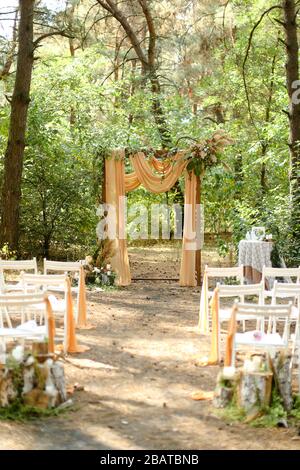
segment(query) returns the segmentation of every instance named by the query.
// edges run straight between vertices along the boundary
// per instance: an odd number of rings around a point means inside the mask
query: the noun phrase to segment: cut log
[[[26,367],[24,370],[23,374],[23,378],[24,382],[22,394],[26,394],[30,392],[34,387],[35,374],[35,370],[34,367]]]
[[[58,392],[58,404],[65,402],[67,399],[67,395],[65,382],[65,378],[64,369],[63,365],[58,362],[54,362],[51,368],[50,369],[51,375],[53,379],[54,384]]]
[[[25,404],[29,406],[34,407],[45,409],[49,407],[49,396],[43,391],[37,388],[35,388],[23,396],[24,402]]]
[[[43,363],[35,362],[31,355],[25,363],[21,364],[16,368],[8,368],[4,366],[0,366],[0,407],[7,407],[16,400],[23,400],[26,405],[41,408],[50,408],[59,405],[67,400],[67,396],[65,382],[64,368],[62,364],[49,360]]]
[[[271,398],[273,376],[273,372],[247,372],[243,371],[240,377],[240,380],[238,388],[238,406],[244,410],[248,414],[252,413],[256,410],[259,410],[265,407],[269,406]]]
[[[215,390],[215,395],[213,401],[213,405],[217,408],[224,408],[228,406],[232,401],[234,393],[234,388],[232,387],[227,387],[219,385],[218,385]]]
[[[226,367],[218,373],[217,381],[217,385],[215,390],[215,394],[213,402],[214,406],[218,408],[224,408],[232,402],[234,398],[234,394],[237,384],[239,380],[240,372],[233,367]]]
[[[274,376],[275,383],[277,387],[279,394],[281,395],[284,407],[287,411],[291,410],[293,406],[292,389],[292,376],[290,367],[291,361],[291,355],[285,351],[277,351],[272,358],[270,356],[270,366]]]
[[[12,372],[7,370],[8,369],[1,368],[0,371],[0,405],[1,407],[5,407],[7,406],[14,401],[17,397],[18,393],[13,381],[13,376]]]

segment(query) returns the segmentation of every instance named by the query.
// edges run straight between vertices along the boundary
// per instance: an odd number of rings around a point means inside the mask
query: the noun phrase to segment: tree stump
[[[237,383],[239,379],[239,373],[236,369],[231,367],[227,367],[222,370],[218,375],[217,380],[217,385],[215,390],[215,394],[214,398],[213,403],[216,408],[224,408],[230,404],[233,400]]]
[[[229,387],[218,385],[215,390],[215,395],[213,401],[213,405],[217,408],[226,408],[231,402],[233,398],[234,392],[234,391],[233,387]]]
[[[273,372],[275,384],[277,387],[278,391],[282,398],[284,407],[288,412],[293,408],[292,387],[292,375],[290,367],[291,361],[291,355],[285,351],[276,351],[274,356],[270,356],[270,367]]]
[[[50,369],[52,379],[55,387],[58,392],[57,404],[61,404],[67,400],[67,395],[65,381],[65,376],[64,369],[63,365],[55,361]]]
[[[273,372],[247,372],[243,371],[241,374],[238,389],[238,406],[244,410],[247,414],[251,413],[256,410],[269,406],[271,398],[273,376]]]
[[[8,369],[1,368],[0,371],[0,406],[3,407],[7,406],[17,398],[18,393],[14,384],[13,380],[13,376],[12,372],[7,370]]]
[[[30,356],[30,361],[26,360],[17,367],[11,368],[4,366],[0,366],[0,407],[7,407],[17,400],[21,400],[27,405],[39,408],[51,408],[59,405],[67,400],[67,395],[65,381],[64,369],[63,365],[50,359],[41,363]]]

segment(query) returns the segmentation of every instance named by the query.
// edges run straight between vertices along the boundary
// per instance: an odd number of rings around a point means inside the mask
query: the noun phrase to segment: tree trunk
[[[295,248],[300,245],[300,146],[300,104],[293,100],[293,95],[299,79],[299,47],[297,35],[297,23],[296,19],[297,15],[296,11],[295,0],[283,0],[284,18],[284,24],[286,48],[287,59],[286,64],[286,73],[287,87],[289,98],[289,114],[290,136],[289,146],[290,150],[290,184],[291,206],[291,225],[292,247],[295,243]],[[294,255],[299,256],[299,253]]]
[[[51,236],[47,234],[45,236],[44,234],[43,251],[43,258],[49,259],[50,250],[50,246]]]
[[[160,86],[157,71],[156,46],[156,41],[157,37],[155,27],[154,20],[146,0],[138,0],[139,3],[146,21],[148,33],[148,47],[146,53],[141,46],[142,42],[139,37],[133,26],[129,21],[129,16],[126,16],[125,12],[119,9],[119,4],[111,0],[97,0],[99,4],[117,20],[124,30],[141,64],[143,77],[150,82],[151,90],[153,94],[152,109],[153,115],[160,137],[163,149],[171,146],[171,136],[161,103],[160,95]]]
[[[170,130],[169,130],[159,96],[160,92],[160,87],[158,78],[156,77],[156,73],[150,69],[150,76],[151,88],[153,95],[153,102],[152,107],[154,119],[158,130],[163,148],[167,148],[171,147],[172,142],[171,137]]]
[[[243,372],[240,380],[238,392],[238,403],[239,407],[243,409],[248,414],[252,413],[256,411],[260,411],[261,409],[269,406],[271,398],[272,386],[273,374],[270,372]]]
[[[69,13],[69,26],[70,30],[73,30],[74,16],[75,9],[75,5],[71,5]],[[71,57],[73,60],[75,57],[75,48],[74,39],[73,37],[69,37],[69,49]],[[71,127],[75,125],[76,123],[76,111],[73,105],[71,105],[70,114],[70,123]]]
[[[2,215],[1,224],[1,244],[8,243],[9,247],[15,250],[18,248],[19,236],[19,223],[21,192],[21,184],[22,176],[28,106],[30,101],[29,97],[34,56],[33,37],[33,26],[34,0],[20,0],[20,16],[18,40],[18,50],[16,76],[13,94],[11,104],[11,111],[8,141],[5,154],[4,167],[4,182],[3,180],[1,211]]]

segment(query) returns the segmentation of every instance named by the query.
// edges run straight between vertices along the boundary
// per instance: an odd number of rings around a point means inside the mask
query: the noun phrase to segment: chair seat
[[[254,334],[260,333],[256,331],[250,331],[243,333],[236,333],[235,338],[235,342],[241,345],[252,345],[258,347],[272,346],[277,347],[281,347],[285,346],[284,340],[282,338],[278,333],[270,333],[266,334],[261,332],[261,338],[257,340]]]
[[[56,286],[48,286],[47,289],[49,291],[61,293],[63,293],[65,292],[65,288],[64,287]],[[71,287],[71,292],[77,294],[79,290],[78,286],[73,286],[75,287]]]
[[[35,320],[30,320],[16,327],[16,330],[20,331],[24,331],[31,334],[31,333],[36,334],[46,334],[46,326],[44,325],[38,326]]]
[[[0,337],[23,338],[28,338],[35,337],[33,338],[44,336],[46,335],[46,327],[45,325],[41,326],[38,326],[35,321],[32,320],[27,322],[20,325],[15,328],[0,328]]]
[[[49,295],[48,299],[49,299],[52,309],[55,312],[64,312],[66,309],[66,305],[65,300],[61,300],[57,299],[54,295]],[[30,308],[38,311],[46,309],[44,304],[35,304],[37,305],[32,305]]]

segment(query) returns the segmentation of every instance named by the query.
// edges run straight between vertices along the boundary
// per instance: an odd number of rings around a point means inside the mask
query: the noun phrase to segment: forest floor
[[[196,330],[199,304],[199,288],[180,288],[175,281],[136,281],[130,287],[103,292],[88,292],[88,302],[91,321],[97,325],[96,329],[81,331],[78,336],[79,343],[88,345],[91,350],[76,357],[79,363],[65,363],[68,386],[78,383],[85,388],[72,394],[76,409],[59,416],[23,423],[1,421],[0,426],[0,449],[213,449],[300,449],[300,441],[296,437],[296,429],[259,429],[239,423],[227,423],[219,418],[209,402],[198,402],[191,399],[192,394],[200,390],[214,390],[218,367],[203,368],[196,365],[198,358],[208,353],[209,342],[207,337],[199,335]],[[161,248],[130,249],[133,277],[164,277],[173,278],[178,276],[180,249]],[[91,360],[92,368],[82,367],[84,358]],[[211,265],[211,253],[205,253],[204,262],[209,257]]]

